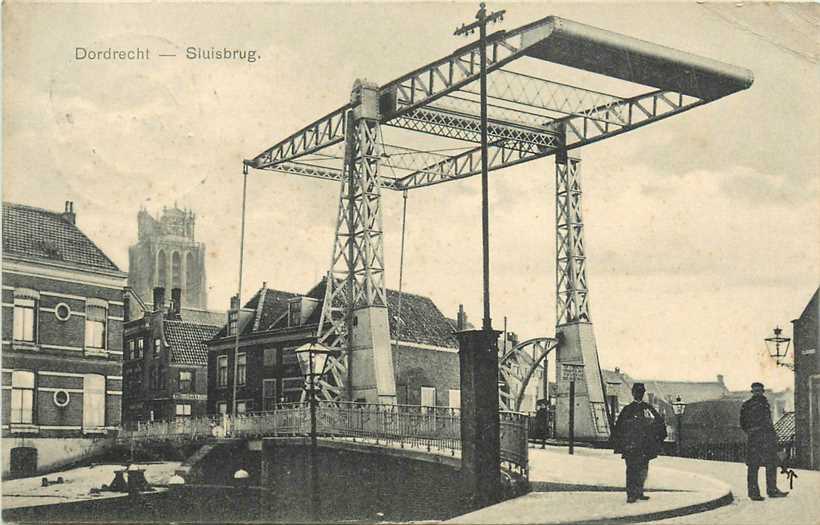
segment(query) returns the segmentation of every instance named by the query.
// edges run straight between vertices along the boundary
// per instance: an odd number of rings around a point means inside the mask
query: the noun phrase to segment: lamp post
[[[676,417],[677,423],[677,442],[676,447],[678,456],[682,456],[682,417],[685,412],[686,404],[679,394],[676,399],[672,404],[673,411]]]
[[[318,486],[317,441],[317,403],[315,381],[324,374],[328,356],[334,351],[315,340],[298,347],[295,351],[302,371],[308,380],[308,391],[310,414],[310,477],[311,511],[314,520],[318,518],[319,496]]]
[[[783,360],[787,355],[791,339],[782,336],[782,329],[778,326],[776,326],[773,331],[773,335],[764,339],[769,355],[775,360],[777,365],[785,367],[794,370],[794,364],[792,363],[784,362]]]

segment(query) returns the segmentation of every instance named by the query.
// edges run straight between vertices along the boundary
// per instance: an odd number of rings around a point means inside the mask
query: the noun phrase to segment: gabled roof
[[[165,340],[170,348],[170,358],[173,363],[201,366],[207,366],[207,349],[205,342],[213,338],[219,330],[219,326],[199,324],[183,321],[165,320],[163,325]]]
[[[271,289],[263,285],[243,307],[243,310],[251,310],[253,313],[253,319],[244,326],[241,335],[248,335],[252,333],[268,330],[278,317],[287,311],[288,300],[299,296],[299,294]],[[217,337],[226,337],[227,333],[227,314],[222,321]]]
[[[787,412],[773,425],[777,434],[779,442],[793,441],[795,437],[795,412]]]
[[[458,342],[453,334],[454,330],[450,323],[429,297],[419,295],[387,289],[387,296],[391,339],[407,342],[454,348],[458,348]],[[400,320],[398,304],[401,295],[401,307]]]
[[[429,297],[403,292],[401,296],[401,319],[398,318],[399,291],[387,289],[388,311],[391,339],[397,339],[406,342],[453,348],[457,348],[457,341],[453,334],[454,328]],[[249,323],[243,334],[284,329],[288,327],[286,317],[288,300],[300,295],[293,293],[261,288],[245,306],[246,309],[253,309],[258,322]],[[304,325],[314,325],[320,322],[321,313],[325,292],[325,283],[323,279],[303,296],[320,301]],[[221,338],[226,332],[224,328],[220,333]],[[260,297],[262,297],[262,306],[260,309]]]
[[[818,306],[818,296],[820,293],[820,287],[814,292],[814,293],[801,314],[799,318],[801,320],[808,318],[812,315],[813,312],[816,317]]]
[[[94,268],[120,272],[119,268],[74,224],[63,218],[61,213],[24,205],[4,202],[2,230],[4,255],[15,255],[27,258],[66,263],[77,266]]]
[[[673,400],[680,396],[682,400],[688,403],[719,399],[725,396],[729,391],[724,384],[718,381],[706,382],[674,381],[648,380],[643,380],[647,393],[652,393],[657,397],[666,401]]]
[[[727,398],[695,402],[687,405],[682,418],[684,437],[692,442],[737,443],[744,442],[746,437],[739,424],[740,411],[743,401],[739,399]]]

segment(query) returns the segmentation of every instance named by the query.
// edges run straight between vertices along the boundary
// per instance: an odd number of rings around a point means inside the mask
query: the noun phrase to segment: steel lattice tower
[[[326,281],[326,293],[318,335],[320,342],[344,351],[329,364],[334,385],[323,385],[326,396],[338,399],[345,397],[350,400],[365,398],[370,401],[395,403],[395,383],[390,342],[384,274],[383,233],[379,171],[382,143],[378,107],[378,87],[358,80],[354,85],[351,104],[355,107],[348,113],[345,149],[345,175],[341,181],[335,238],[330,272]],[[331,329],[323,329],[328,322]]]

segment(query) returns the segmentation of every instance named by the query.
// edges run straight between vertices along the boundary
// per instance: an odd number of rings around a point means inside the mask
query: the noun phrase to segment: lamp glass
[[[786,357],[791,339],[782,336],[782,330],[778,326],[774,330],[774,335],[764,339],[769,355],[773,358],[779,360]]]
[[[296,355],[303,375],[309,376],[311,370],[310,359],[313,358],[313,375],[320,376],[324,374],[324,370],[327,362],[327,358],[334,350],[318,342],[313,341],[302,345],[295,350]]]

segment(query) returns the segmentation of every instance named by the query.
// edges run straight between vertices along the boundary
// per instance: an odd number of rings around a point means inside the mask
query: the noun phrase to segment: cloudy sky
[[[136,241],[136,215],[141,206],[155,213],[175,203],[198,212],[197,236],[208,245],[209,306],[224,310],[237,284],[242,161],[347,101],[353,81],[360,76],[381,84],[447,54],[466,42],[451,35],[454,27],[474,17],[475,3],[325,4],[10,5],[4,4],[4,69],[3,200],[60,210],[65,200],[74,200],[80,226],[125,271],[128,246]],[[710,380],[721,372],[732,389],[743,389],[758,378],[779,389],[791,383],[791,372],[773,366],[762,341],[778,323],[791,333],[790,321],[799,316],[820,281],[820,223],[818,69],[820,9],[816,5],[640,4],[490,4],[508,10],[502,27],[508,29],[553,14],[751,69],[756,77],[752,88],[673,118],[583,149],[584,207],[591,307],[601,362],[642,378]],[[554,163],[548,158],[491,174],[492,310],[496,329],[507,315],[510,329],[525,337],[554,334]],[[303,293],[328,269],[339,187],[328,182],[256,171],[249,180],[244,297],[266,281],[270,287]],[[405,290],[430,296],[452,318],[461,302],[478,325],[481,315],[480,180],[476,178],[409,192],[404,281]],[[387,285],[398,287],[402,196],[384,194]],[[256,49],[259,61],[190,61],[182,56],[187,46]],[[152,49],[151,61],[79,61],[75,48]]]

